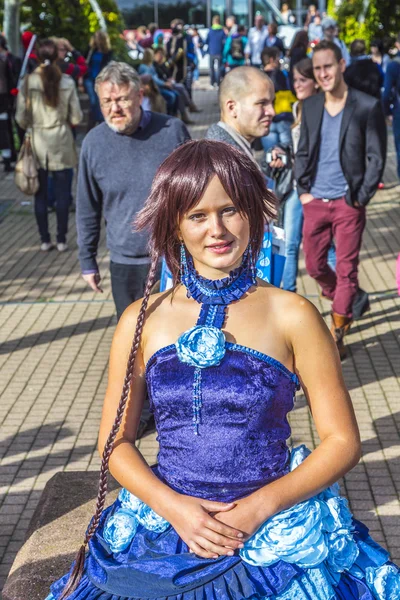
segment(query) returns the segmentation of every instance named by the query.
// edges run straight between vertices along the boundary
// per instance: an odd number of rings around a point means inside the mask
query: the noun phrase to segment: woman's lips
[[[214,246],[208,246],[207,249],[212,252],[218,254],[222,254],[228,251],[232,245],[233,242],[227,242],[220,245]]]

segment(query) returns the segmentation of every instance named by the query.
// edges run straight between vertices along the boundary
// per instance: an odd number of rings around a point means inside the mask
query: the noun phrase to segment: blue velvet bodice
[[[192,390],[194,368],[178,360],[175,344],[162,348],[151,357],[147,364],[146,375],[151,405],[154,413],[160,448],[158,456],[158,475],[171,487],[182,493],[219,501],[230,501],[247,495],[289,471],[289,453],[286,442],[291,433],[286,414],[293,408],[294,396],[298,382],[297,376],[278,361],[257,351],[235,344],[227,343],[225,356],[219,365],[204,369],[202,375],[202,387],[203,401],[200,435],[193,435]]]

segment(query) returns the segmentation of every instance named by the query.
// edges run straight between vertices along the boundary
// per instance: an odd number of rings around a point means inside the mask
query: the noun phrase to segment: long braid
[[[84,541],[76,557],[74,567],[59,600],[64,600],[76,590],[81,579],[84,567],[86,547],[93,536],[99,524],[104,507],[108,485],[109,460],[113,450],[115,439],[120,427],[129,396],[133,375],[135,360],[140,343],[150,293],[155,281],[158,264],[158,256],[154,253],[146,283],[143,300],[141,306],[138,317],[134,336],[128,360],[125,378],[116,417],[106,442],[102,456],[96,509],[85,535]]]

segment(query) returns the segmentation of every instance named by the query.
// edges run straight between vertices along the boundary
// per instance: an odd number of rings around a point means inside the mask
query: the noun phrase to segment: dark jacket
[[[272,38],[268,36],[267,37],[265,41],[265,47],[275,47],[279,49],[282,54],[286,53],[285,52],[285,49],[284,44],[282,39],[276,36]]]
[[[368,57],[362,57],[362,58],[354,60],[347,68],[344,74],[344,79],[349,86],[379,99],[381,98],[381,89],[383,85],[383,74],[379,66]]]
[[[192,36],[182,31],[181,33],[171,36],[166,45],[166,52],[168,61],[172,67],[172,77],[179,83],[185,80],[188,73],[188,67],[190,68],[194,65],[195,55],[195,51]]]
[[[385,114],[390,115],[392,112],[398,114],[400,109],[400,51],[397,56],[392,60],[388,64],[385,75],[384,83],[383,102]]]
[[[207,46],[207,53],[211,55],[222,55],[226,38],[226,34],[221,26],[214,26],[209,30],[204,46]]]
[[[274,122],[286,121],[293,122],[293,118],[292,107],[296,99],[289,87],[289,80],[279,68],[265,72],[271,80],[274,86],[275,94],[274,107],[275,113]]]
[[[85,58],[75,49],[71,51],[73,52],[68,52],[65,60],[59,60],[57,64],[63,73],[72,77],[76,82],[80,78],[85,76],[88,70]]]
[[[386,125],[381,105],[379,101],[373,97],[349,87],[340,132],[340,160],[342,169],[349,187],[346,194],[346,202],[351,206],[356,202],[363,206],[367,205],[369,201],[376,191],[383,174],[386,157]],[[305,100],[303,106],[300,140],[295,162],[295,176],[298,194],[309,193],[316,172],[320,143],[320,136],[325,100],[325,94],[318,94]]]
[[[95,52],[99,51],[95,49],[89,48],[86,55],[86,62],[87,68],[86,77],[91,78],[92,75],[91,70],[92,70],[93,56]],[[99,68],[99,72],[106,66],[107,66],[110,61],[113,60],[113,53],[111,49],[108,53],[101,53],[102,55],[101,62]]]
[[[153,66],[159,79],[166,81],[170,78],[170,69],[167,65],[167,63],[160,64],[155,61],[154,60],[153,65]]]
[[[1,102],[0,113],[12,111],[14,107],[17,94],[17,89],[18,79],[21,68],[21,60],[9,52],[2,58],[0,58],[1,62],[1,69],[0,76],[2,79],[1,92]]]

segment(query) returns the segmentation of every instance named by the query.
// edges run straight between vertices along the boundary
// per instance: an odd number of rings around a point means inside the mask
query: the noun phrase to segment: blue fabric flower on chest
[[[225,336],[221,330],[213,326],[204,326],[196,325],[181,335],[175,344],[178,357],[181,362],[197,368],[204,368],[219,365],[225,354],[226,350],[225,346],[226,342]]]

